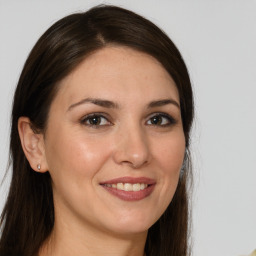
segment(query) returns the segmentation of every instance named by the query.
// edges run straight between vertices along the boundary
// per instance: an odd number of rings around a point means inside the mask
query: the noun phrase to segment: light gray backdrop
[[[165,30],[177,45],[184,57],[189,69],[195,93],[196,111],[196,119],[193,135],[193,149],[195,180],[193,230],[194,256],[240,255],[245,254],[256,248],[256,130],[256,0],[218,0],[214,1],[208,0],[154,0],[127,0],[113,0],[106,2],[129,8],[147,17]],[[9,128],[10,112],[13,92],[24,62],[31,48],[42,33],[54,22],[65,15],[77,11],[84,10],[103,1],[75,0],[55,0],[51,1],[37,0],[0,0],[0,143],[0,180],[4,176],[8,156]],[[8,187],[8,176],[0,191],[0,209],[2,209],[6,196],[6,191]]]

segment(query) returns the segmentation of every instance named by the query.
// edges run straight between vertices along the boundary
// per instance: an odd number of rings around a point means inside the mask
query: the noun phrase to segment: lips
[[[135,177],[120,177],[122,178],[118,178],[102,182],[100,184],[103,188],[113,195],[119,198],[120,199],[127,201],[132,201],[141,200],[147,197],[153,192],[156,182],[152,179],[145,177],[133,178]]]

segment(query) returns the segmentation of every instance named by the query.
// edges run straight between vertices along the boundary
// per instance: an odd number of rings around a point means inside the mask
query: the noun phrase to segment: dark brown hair
[[[19,117],[24,116],[28,117],[36,131],[44,132],[46,128],[49,109],[52,101],[58,90],[58,82],[65,77],[90,54],[108,45],[117,45],[126,46],[148,54],[156,58],[169,73],[175,82],[179,92],[183,128],[186,140],[186,151],[188,156],[190,137],[190,131],[193,118],[193,98],[190,80],[187,69],[181,55],[173,43],[165,33],[148,20],[130,11],[118,7],[101,5],[93,8],[86,12],[69,15],[58,21],[43,34],[32,50],[25,64],[17,86],[13,103],[10,154],[13,170],[9,194],[1,217],[2,235],[0,241],[0,254],[11,253],[15,255],[30,256],[37,255],[42,244],[51,233],[54,223],[54,208],[50,173],[41,174],[32,170],[22,150],[17,127]],[[189,156],[185,160],[184,174],[180,177],[177,189],[172,201],[163,215],[149,230],[145,250],[147,256],[184,256],[190,254],[188,245],[189,233],[188,182],[190,174]]]

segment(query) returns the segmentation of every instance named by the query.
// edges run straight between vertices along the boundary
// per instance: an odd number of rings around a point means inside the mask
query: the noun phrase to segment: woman
[[[44,33],[32,50],[22,71],[14,97],[10,148],[13,167],[13,175],[8,199],[2,214],[1,223],[3,232],[0,242],[1,255],[135,255],[189,255],[189,219],[188,194],[190,129],[193,117],[193,98],[189,76],[181,55],[170,39],[156,26],[139,15],[121,8],[110,6],[98,6],[84,13],[70,15],[57,22]]]

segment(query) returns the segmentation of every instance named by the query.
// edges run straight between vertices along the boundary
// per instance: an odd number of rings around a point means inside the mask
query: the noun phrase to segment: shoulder
[[[256,256],[256,250],[255,250],[248,256]]]
[[[256,256],[256,250],[254,250],[251,254],[245,256],[255,256]],[[246,255],[242,255],[244,256]]]

